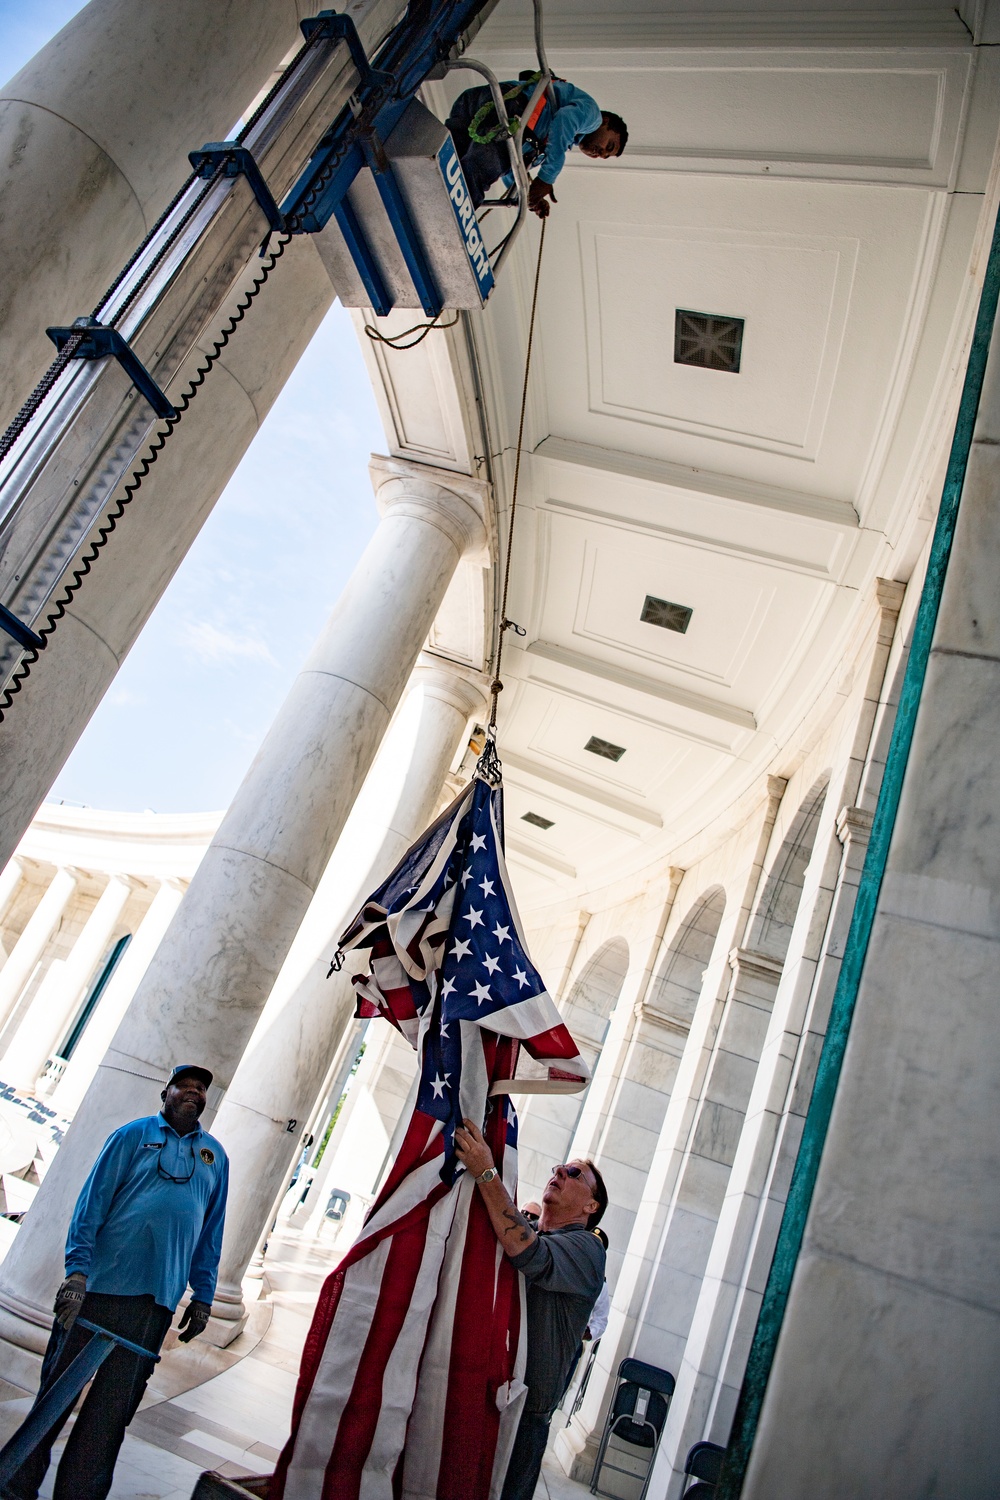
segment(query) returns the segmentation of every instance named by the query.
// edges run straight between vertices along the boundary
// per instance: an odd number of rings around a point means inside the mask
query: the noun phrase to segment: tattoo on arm
[[[514,1207],[504,1207],[503,1216],[511,1225],[511,1229],[504,1232],[509,1233],[513,1230],[520,1230],[519,1239],[523,1244],[533,1239],[533,1232],[524,1215]]]

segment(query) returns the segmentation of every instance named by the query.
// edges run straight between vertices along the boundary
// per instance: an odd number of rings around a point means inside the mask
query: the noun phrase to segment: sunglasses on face
[[[557,1164],[552,1168],[553,1175],[562,1172],[567,1176],[571,1178],[578,1178],[584,1176],[585,1169],[579,1166],[568,1164]],[[586,1178],[583,1180],[588,1181],[588,1186],[589,1182]]]

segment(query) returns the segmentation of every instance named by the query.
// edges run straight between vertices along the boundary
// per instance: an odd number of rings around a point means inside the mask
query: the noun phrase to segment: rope
[[[534,280],[517,439],[514,477],[513,481],[503,584],[495,661],[494,676],[491,686],[492,703],[488,729],[495,739],[498,697],[503,688],[501,668],[505,632],[510,628],[521,629],[507,615],[507,606],[524,429],[542,259],[544,248],[547,219],[543,217]]]

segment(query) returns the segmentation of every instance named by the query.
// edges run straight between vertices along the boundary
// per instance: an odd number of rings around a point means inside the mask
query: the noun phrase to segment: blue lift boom
[[[487,79],[502,123],[507,119],[499,85],[488,69],[463,54],[497,0],[413,0],[386,35],[377,20],[389,8],[375,1],[355,9],[358,21],[330,9],[302,23],[303,46],[235,140],[207,144],[190,153],[193,173],[90,315],[48,331],[58,350],[55,361],[0,440],[0,719],[141,483],[295,235],[312,234],[343,302],[385,314],[395,306],[419,306],[433,319],[445,308],[481,308],[526,213],[528,181],[522,158],[520,121],[511,121],[508,148],[517,190],[509,201],[518,214],[499,254],[490,259],[449,133],[415,97],[422,83],[455,67],[470,67]],[[549,84],[535,0],[540,73],[525,119]]]

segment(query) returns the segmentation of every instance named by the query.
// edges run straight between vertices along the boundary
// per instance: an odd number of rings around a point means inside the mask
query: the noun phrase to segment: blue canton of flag
[[[479,1095],[487,1033],[516,1040],[535,1059],[548,1065],[548,1079],[497,1078],[492,1093],[579,1091],[589,1073],[527,953],[503,856],[503,790],[478,777],[409,852],[365,905],[341,940],[341,947],[371,947],[371,974],[353,979],[360,993],[359,1015],[385,1015],[421,1052],[416,1109],[444,1125],[442,1178],[449,1182],[457,1169],[453,1153],[454,1130],[468,1110],[468,1100]]]

